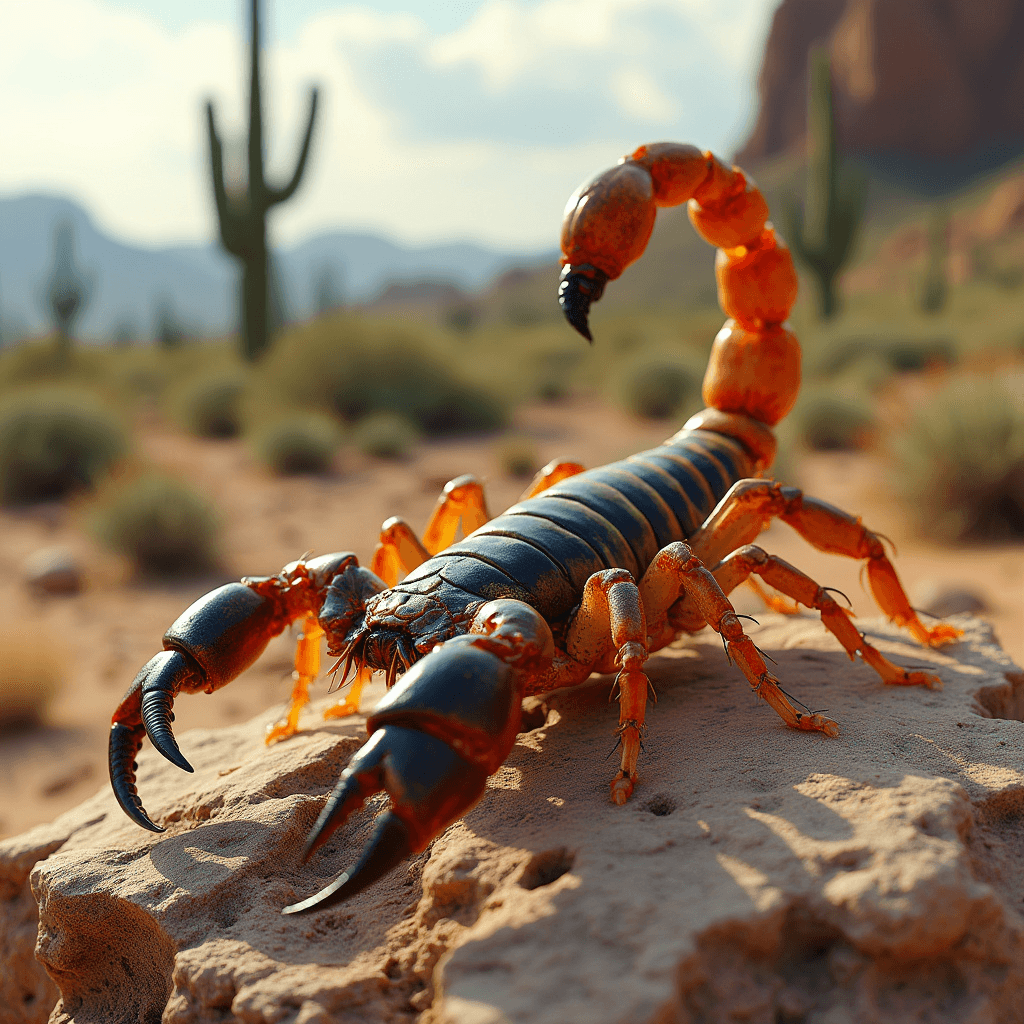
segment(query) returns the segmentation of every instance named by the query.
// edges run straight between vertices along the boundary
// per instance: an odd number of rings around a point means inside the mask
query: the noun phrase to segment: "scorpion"
[[[351,692],[324,714],[335,717],[357,710],[360,690],[374,670],[385,673],[388,692],[366,720],[368,737],[341,774],[305,844],[303,863],[370,797],[384,790],[390,799],[355,863],[321,891],[282,910],[288,914],[329,907],[365,889],[431,841],[476,804],[515,743],[524,697],[582,684],[592,673],[615,673],[620,763],[610,785],[611,802],[624,805],[636,788],[648,697],[657,699],[643,666],[649,656],[685,633],[711,626],[756,693],[792,728],[836,737],[838,724],[790,699],[743,628],[727,594],[746,581],[772,603],[786,597],[815,611],[852,660],[858,656],[888,684],[940,687],[937,676],[896,666],[867,641],[829,589],[752,542],[777,517],[819,550],[864,560],[871,592],[886,616],[927,646],[951,642],[960,632],[944,622],[928,628],[911,607],[882,540],[859,519],[766,476],[777,450],[772,428],[793,408],[800,381],[800,346],[785,322],[797,295],[797,277],[789,251],[773,228],[764,196],[742,171],[691,145],[660,143],[642,146],[572,194],[564,213],[559,301],[568,323],[590,341],[589,310],[610,282],[643,254],[659,208],[686,204],[694,228],[717,250],[715,267],[720,304],[728,319],[714,341],[701,395],[707,405],[663,445],[594,470],[559,461],[543,468],[518,504],[491,519],[480,482],[466,475],[446,485],[421,540],[402,518],[385,521],[369,569],[348,552],[298,559],[271,577],[247,577],[214,590],[191,605],[166,631],[162,650],[142,668],[113,715],[108,762],[114,795],[127,815],[146,830],[165,831],[147,815],[137,791],[135,759],[144,738],[177,767],[192,772],[171,731],[173,701],[181,693],[214,692],[242,673],[289,624],[300,621],[291,704],[284,719],[268,727],[267,743],[292,735],[318,669],[322,636]]]

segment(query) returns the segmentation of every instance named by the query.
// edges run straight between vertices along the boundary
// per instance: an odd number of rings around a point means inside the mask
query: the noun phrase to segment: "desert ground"
[[[270,573],[303,553],[353,549],[366,564],[382,520],[397,514],[421,528],[446,480],[471,472],[484,479],[492,515],[514,502],[525,483],[502,474],[496,436],[423,443],[410,460],[394,464],[343,452],[333,476],[274,478],[257,465],[242,440],[214,441],[189,438],[155,421],[139,425],[138,444],[146,460],[187,477],[213,500],[223,515],[223,573],[203,579],[160,586],[132,579],[127,566],[95,545],[84,528],[84,508],[73,503],[0,512],[0,633],[32,643],[42,658],[53,656],[61,666],[63,682],[42,727],[0,734],[0,836],[13,835],[52,818],[106,785],[106,737],[111,713],[139,668],[159,649],[162,632],[184,608],[204,592],[240,575]],[[949,548],[910,534],[904,513],[888,498],[883,461],[871,454],[839,453],[806,455],[799,469],[804,489],[856,514],[895,542],[897,566],[913,602],[923,602],[944,588],[968,590],[982,599],[1002,645],[1018,664],[1024,663],[1024,544]],[[657,444],[675,429],[672,424],[639,421],[594,400],[580,398],[519,409],[513,430],[532,439],[542,460],[564,455],[593,467]],[[269,722],[281,713],[290,689],[292,645],[288,635],[275,641],[254,668],[217,694],[179,699],[176,708],[176,732],[242,722],[264,708]],[[762,545],[802,568],[820,583],[842,589],[860,615],[878,614],[869,595],[860,584],[858,563],[815,551],[786,526],[777,523],[762,536]],[[74,551],[86,571],[86,586],[78,595],[40,597],[24,585],[25,558],[44,547]],[[758,598],[745,590],[735,598],[742,611],[757,613]],[[383,689],[377,680],[364,696],[364,709]],[[836,715],[842,704],[842,680],[837,678]],[[303,724],[316,729],[317,719],[309,714]],[[737,671],[736,687],[747,686]]]

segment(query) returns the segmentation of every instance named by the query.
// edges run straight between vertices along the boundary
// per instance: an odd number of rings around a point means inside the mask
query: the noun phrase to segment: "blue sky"
[[[582,181],[643,141],[686,140],[726,155],[742,142],[753,112],[757,67],[774,0],[465,0],[447,3],[386,0],[357,4],[310,0],[263,0],[268,159],[271,177],[290,174],[312,82],[321,88],[322,108],[306,178],[295,199],[273,213],[272,237],[287,243],[329,228],[372,230],[411,242],[469,238],[510,249],[551,248],[567,195]],[[152,245],[212,238],[214,227],[202,109],[210,96],[236,167],[244,138],[245,15],[241,0],[0,0],[0,194],[53,190],[85,202],[103,228],[127,240]]]

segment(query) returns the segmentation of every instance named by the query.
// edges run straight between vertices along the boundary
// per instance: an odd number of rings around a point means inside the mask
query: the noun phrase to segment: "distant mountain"
[[[0,198],[0,336],[46,329],[45,287],[53,259],[53,235],[56,224],[69,220],[74,227],[76,264],[92,282],[92,295],[77,332],[83,337],[108,337],[123,327],[141,338],[152,337],[156,307],[167,301],[180,321],[195,333],[220,334],[234,329],[237,286],[237,265],[215,244],[144,248],[120,242],[97,229],[86,210],[73,201],[48,194]],[[470,243],[406,246],[369,233],[329,232],[276,252],[275,259],[283,288],[288,319],[302,319],[315,312],[318,291],[326,275],[336,295],[347,305],[371,302],[394,282],[444,281],[464,291],[476,291],[510,268],[550,261],[555,254],[501,252]]]

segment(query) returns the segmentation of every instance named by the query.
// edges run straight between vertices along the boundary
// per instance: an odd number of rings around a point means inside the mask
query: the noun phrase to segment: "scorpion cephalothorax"
[[[730,318],[715,340],[702,390],[707,407],[661,446],[596,470],[558,461],[542,469],[519,503],[492,520],[477,480],[462,476],[447,484],[421,538],[400,518],[385,522],[369,570],[347,552],[291,563],[278,574],[227,585],[198,600],[167,630],[163,650],[144,666],[114,714],[110,742],[110,776],[119,804],[142,827],[163,831],[146,813],[136,792],[134,759],[145,735],[172,762],[191,771],[171,733],[172,703],[179,692],[213,691],[240,674],[289,622],[301,621],[291,705],[285,718],[268,729],[268,743],[293,734],[319,666],[320,641],[325,635],[343,680],[356,676],[349,697],[324,712],[329,717],[356,711],[360,689],[373,669],[385,673],[389,692],[367,719],[368,740],[352,758],[309,835],[307,857],[371,795],[385,789],[391,801],[354,866],[321,892],[284,910],[292,913],[330,905],[367,887],[472,807],[514,743],[523,696],[581,683],[594,671],[615,672],[620,760],[609,794],[623,804],[634,791],[650,686],[643,663],[681,633],[711,625],[756,693],[792,728],[837,735],[836,722],[802,707],[785,693],[744,630],[727,594],[746,581],[781,611],[789,607],[761,584],[817,612],[852,660],[858,656],[888,684],[940,686],[937,676],[896,666],[870,644],[829,590],[753,542],[774,517],[786,522],[817,548],[863,560],[872,592],[885,614],[927,645],[949,642],[959,631],[941,623],[928,628],[911,608],[879,535],[831,505],[763,477],[776,453],[772,427],[792,408],[800,382],[800,347],[784,323],[796,297],[797,279],[789,253],[770,225],[764,197],[743,172],[689,146],[661,143],[641,148],[578,190],[567,206],[562,235],[563,265],[559,299],[568,322],[590,340],[589,307],[645,248],[659,207],[686,204],[697,231],[715,247],[720,304]]]

